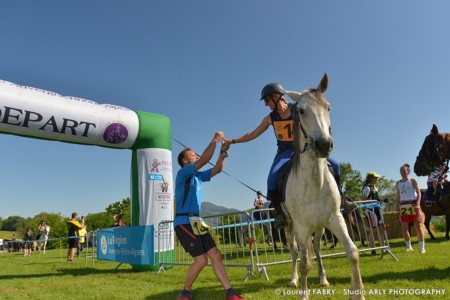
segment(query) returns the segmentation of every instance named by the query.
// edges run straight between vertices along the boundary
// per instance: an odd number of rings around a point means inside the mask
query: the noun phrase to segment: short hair
[[[403,168],[405,168],[409,174],[410,172],[410,165],[407,163],[406,163],[402,165],[400,169]]]
[[[75,212],[73,212],[72,215],[72,219],[77,217],[79,215]]]
[[[192,149],[190,148],[186,148],[182,150],[179,154],[177,160],[180,166],[182,167],[184,166],[183,163],[183,159],[185,158],[186,154],[188,151],[192,151]]]

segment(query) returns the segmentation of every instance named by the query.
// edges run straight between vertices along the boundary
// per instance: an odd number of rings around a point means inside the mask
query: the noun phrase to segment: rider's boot
[[[271,201],[273,206],[275,210],[275,216],[274,225],[275,229],[280,229],[286,227],[287,224],[285,218],[283,211],[282,213],[281,204],[281,195],[276,191],[269,190],[267,194],[267,199]]]

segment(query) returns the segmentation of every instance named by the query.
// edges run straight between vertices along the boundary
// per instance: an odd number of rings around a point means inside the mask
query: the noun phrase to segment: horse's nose
[[[333,139],[331,138],[327,139],[323,139],[315,140],[314,143],[314,148],[319,157],[328,157],[330,154],[333,148]]]

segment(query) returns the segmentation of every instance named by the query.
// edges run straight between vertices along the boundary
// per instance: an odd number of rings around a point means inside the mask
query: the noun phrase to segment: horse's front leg
[[[301,290],[303,291],[300,297],[301,300],[304,300],[309,299],[309,295],[308,291],[307,280],[308,274],[311,268],[311,254],[308,250],[312,251],[311,243],[311,239],[309,237],[305,240],[300,241],[302,242],[297,241],[299,246],[300,258],[300,264],[301,286]]]
[[[341,214],[336,214],[332,219],[330,223],[329,228],[338,238],[342,243],[346,252],[347,257],[350,263],[352,268],[351,287],[351,299],[358,299],[360,300],[365,299],[363,291],[364,289],[359,266],[359,253],[357,248],[352,241],[348,234],[347,228],[344,220]]]
[[[449,235],[450,227],[450,212],[448,211],[447,210],[445,218],[446,220],[446,234],[445,236],[448,241],[450,239]]]
[[[329,287],[329,282],[327,281],[325,269],[324,269],[321,256],[320,249],[320,244],[321,238],[325,230],[321,229],[315,232],[314,237],[313,244],[314,250],[318,264],[318,273],[320,281],[320,285],[324,287]]]
[[[295,289],[298,285],[298,274],[297,270],[298,254],[298,249],[297,244],[294,237],[288,236],[289,240],[290,252],[292,260],[292,264],[291,279],[288,285],[290,287],[294,287]]]

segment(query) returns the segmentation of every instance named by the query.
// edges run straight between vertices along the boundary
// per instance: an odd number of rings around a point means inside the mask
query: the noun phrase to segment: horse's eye
[[[304,113],[304,109],[300,108],[299,107],[299,112],[302,116]]]

